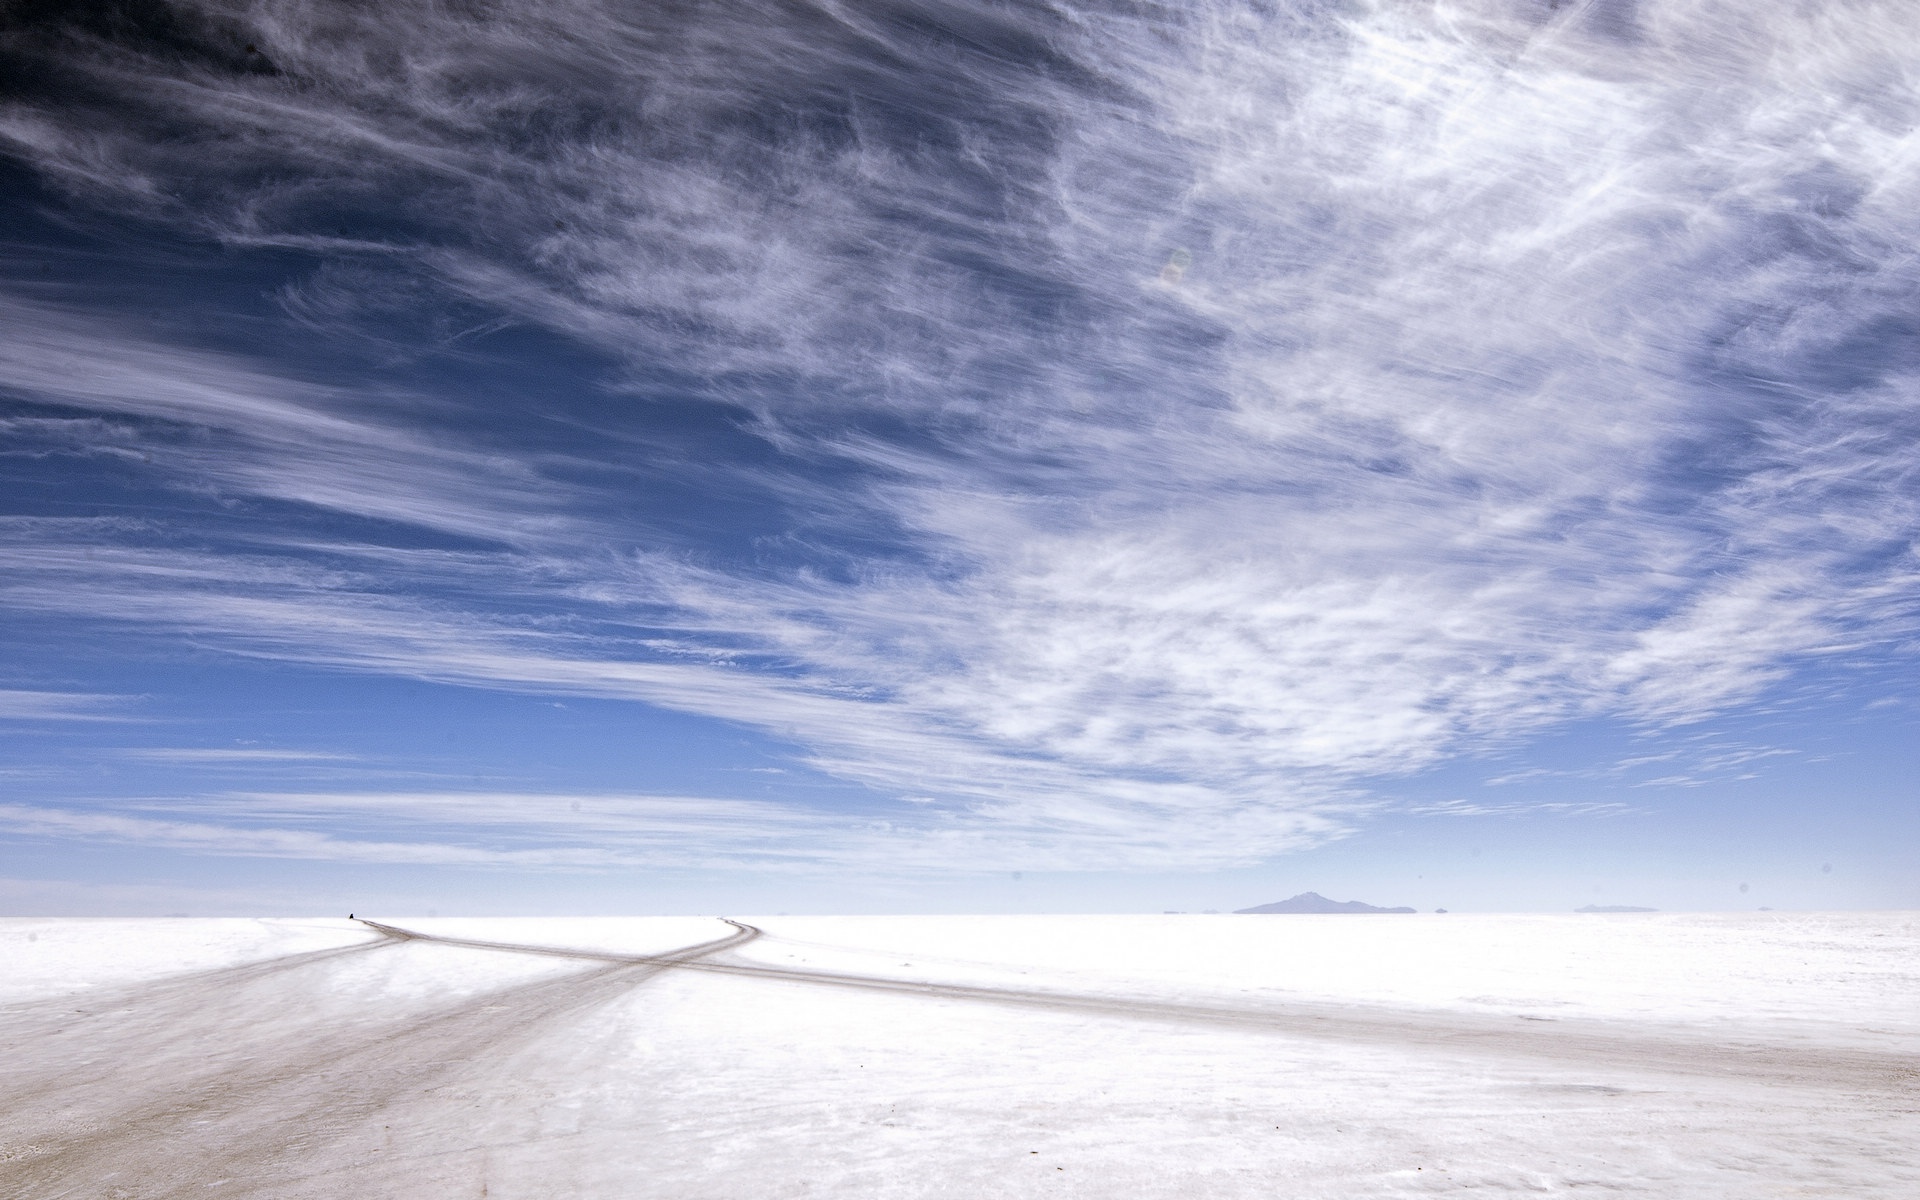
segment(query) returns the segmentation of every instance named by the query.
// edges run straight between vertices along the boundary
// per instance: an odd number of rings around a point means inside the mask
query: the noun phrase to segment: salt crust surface
[[[1373,1197],[1574,1191],[1694,1199],[1920,1196],[1920,1124],[1910,1063],[1920,1060],[1920,913],[1579,916],[743,917],[767,933],[710,961],[736,970],[670,969],[384,938],[344,921],[0,921],[0,1089],[17,1100],[0,1115],[0,1171],[38,1195],[240,1196],[737,1197]],[[391,918],[392,924],[445,937],[648,955],[732,935],[733,927],[705,918],[468,920]],[[1128,1008],[1135,999],[1264,1013],[1352,1014],[1262,1027]],[[1058,1006],[994,1001],[991,990],[1081,998]]]
[[[1211,915],[1035,917],[824,917],[767,919],[782,936],[747,953],[863,967],[906,955],[931,971],[986,979],[1013,973],[1081,979],[1099,988],[1133,987],[1165,996],[1199,989],[1352,1002],[1567,1016],[1742,1022],[1776,1019],[1875,1025],[1920,1033],[1920,913],[1625,914]]]
[[[1920,1030],[1920,912],[1883,913],[1538,915],[1534,914],[1043,916],[743,916],[772,935],[743,953],[756,961],[961,981],[1094,986],[1157,995],[1212,991],[1381,1004],[1508,1011],[1555,1010],[1554,1015],[1744,1021],[1793,1018]],[[0,1004],[353,944],[375,937],[363,926],[335,919],[0,919]],[[702,940],[721,928],[708,918],[401,918],[382,920],[445,936],[636,954],[658,953]]]

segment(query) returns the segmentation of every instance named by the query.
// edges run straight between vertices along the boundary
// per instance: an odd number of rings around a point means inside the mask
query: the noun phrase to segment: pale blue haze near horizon
[[[1151,911],[1244,908],[1300,893],[1449,910],[1920,908],[1920,685],[1920,5],[1772,0],[1209,0],[1189,5],[767,0],[683,4],[33,0],[0,11],[0,914]]]

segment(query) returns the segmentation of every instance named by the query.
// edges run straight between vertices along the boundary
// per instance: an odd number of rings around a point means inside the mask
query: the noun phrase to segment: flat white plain
[[[1920,914],[914,917],[382,919],[410,940],[343,920],[0,920],[0,1177],[20,1196],[923,1197],[1046,1196],[1370,1197],[1579,1191],[1653,1197],[1911,1197],[1920,1186]]]

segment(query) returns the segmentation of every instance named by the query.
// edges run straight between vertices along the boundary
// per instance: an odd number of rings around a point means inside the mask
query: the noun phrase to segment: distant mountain
[[[1620,905],[1589,905],[1573,910],[1578,913],[1643,913],[1660,911],[1654,908]]]
[[[1414,913],[1415,909],[1408,907],[1383,908],[1357,901],[1335,902],[1313,892],[1306,892],[1283,901],[1237,911],[1246,914],[1333,914],[1356,913]]]

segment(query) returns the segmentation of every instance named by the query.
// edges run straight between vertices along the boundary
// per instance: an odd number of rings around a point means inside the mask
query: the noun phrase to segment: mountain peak
[[[1236,911],[1245,914],[1333,914],[1356,913],[1412,913],[1417,911],[1409,907],[1380,907],[1357,901],[1337,902],[1310,891],[1297,895],[1287,900]]]

